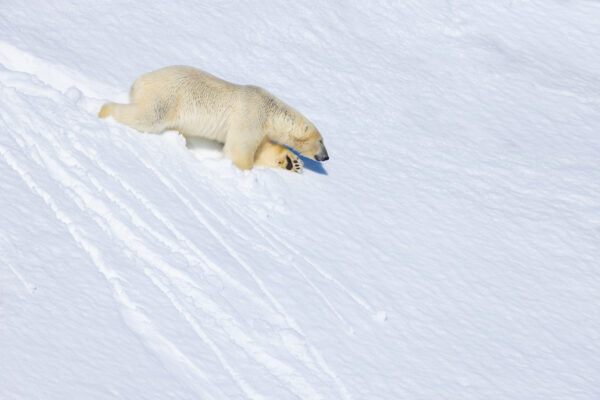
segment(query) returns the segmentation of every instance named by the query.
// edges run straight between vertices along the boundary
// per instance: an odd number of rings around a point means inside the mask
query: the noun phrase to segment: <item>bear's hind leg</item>
[[[300,173],[303,169],[303,163],[298,156],[288,149],[281,145],[274,143],[269,140],[265,140],[258,148],[255,157],[254,164],[276,168],[281,168]]]
[[[136,104],[128,104],[106,103],[101,109],[98,115],[101,118],[113,117],[116,121],[142,132],[157,133],[162,132],[165,128],[165,124],[157,118],[152,110],[148,110],[141,106]]]

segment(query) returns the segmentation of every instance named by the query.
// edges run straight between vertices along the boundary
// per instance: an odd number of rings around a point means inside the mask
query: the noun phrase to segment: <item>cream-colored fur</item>
[[[265,90],[255,86],[234,84],[192,67],[180,66],[171,66],[140,76],[133,85],[130,92],[130,104],[106,103],[100,111],[98,117],[105,118],[111,116],[119,122],[143,132],[157,133],[166,130],[176,130],[185,136],[197,136],[224,142],[224,156],[230,158],[240,169],[249,169],[256,165],[278,167],[300,172],[302,168],[302,161],[292,152],[281,144],[293,148],[308,158],[324,161],[328,158],[321,134],[310,121],[297,111]]]

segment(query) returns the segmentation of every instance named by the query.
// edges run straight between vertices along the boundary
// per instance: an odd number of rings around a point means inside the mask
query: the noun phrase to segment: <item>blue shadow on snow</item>
[[[328,175],[327,171],[324,168],[322,163],[302,156],[295,152],[300,157],[304,164],[304,169],[309,170],[315,172],[319,174]]]
[[[308,170],[324,175],[328,175],[327,171],[324,168],[321,162],[316,161],[305,157],[300,154],[295,150],[294,149],[287,146],[284,147],[286,147],[298,156],[303,161],[304,165],[304,169]]]

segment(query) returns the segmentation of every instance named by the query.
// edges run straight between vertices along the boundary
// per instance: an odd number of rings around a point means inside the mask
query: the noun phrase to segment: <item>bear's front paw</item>
[[[303,170],[303,162],[298,157],[298,156],[288,150],[283,160],[279,161],[279,166],[293,172],[301,173]]]

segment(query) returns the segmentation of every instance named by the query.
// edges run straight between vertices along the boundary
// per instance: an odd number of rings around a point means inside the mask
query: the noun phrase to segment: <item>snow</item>
[[[418,1],[362,3],[314,2],[221,2],[212,6],[189,1],[132,3],[113,0],[97,3],[33,1],[0,3],[0,398],[5,399],[199,399],[595,399],[600,397],[600,135],[600,5],[594,1]],[[308,116],[322,131],[331,159],[322,164],[306,160],[304,174],[261,168],[242,172],[220,156],[218,145],[199,140],[188,143],[174,131],[150,136],[95,116],[104,100],[125,101],[130,84],[138,75],[174,63],[196,66],[230,81],[263,86]]]

